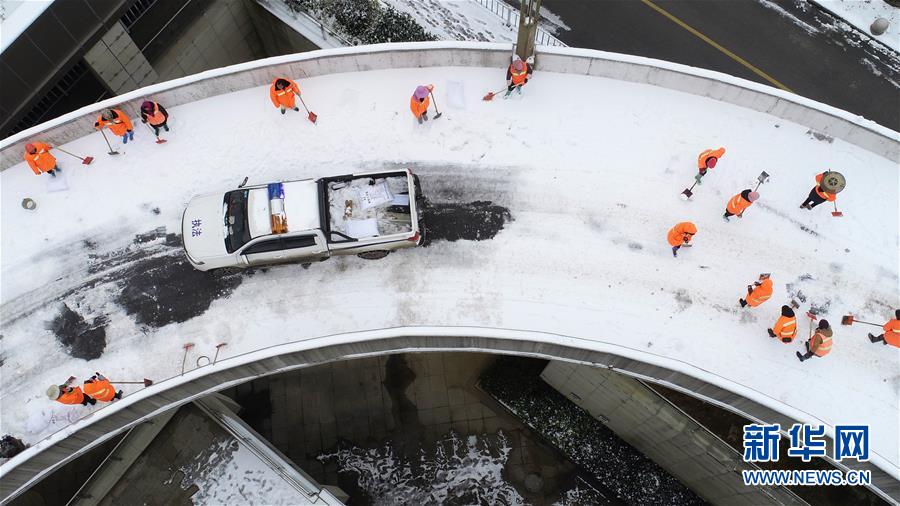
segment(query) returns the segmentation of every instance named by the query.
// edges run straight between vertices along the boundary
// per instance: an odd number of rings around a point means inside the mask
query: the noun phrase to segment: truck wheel
[[[392,252],[388,250],[374,250],[376,251],[371,251],[360,253],[357,256],[360,258],[370,260],[375,260],[382,259]]]
[[[217,275],[222,276],[227,276],[240,274],[242,271],[242,269],[235,267],[227,267],[225,268],[221,268],[213,270],[212,272]]]

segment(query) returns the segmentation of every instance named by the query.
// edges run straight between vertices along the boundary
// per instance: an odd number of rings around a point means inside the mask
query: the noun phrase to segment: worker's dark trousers
[[[810,192],[807,198],[800,206],[809,206],[811,209],[822,203],[826,201],[826,199],[819,196],[817,192],[815,187]]]
[[[96,400],[86,395],[85,394],[81,403],[82,405],[86,406],[90,404],[91,405],[92,405],[96,404]]]
[[[873,343],[882,342],[884,342],[884,334],[882,334],[878,336],[874,336],[871,334],[869,334],[870,341]]]

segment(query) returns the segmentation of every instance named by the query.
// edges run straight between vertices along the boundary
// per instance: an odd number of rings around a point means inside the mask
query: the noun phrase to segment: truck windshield
[[[250,240],[250,233],[247,224],[248,200],[249,190],[235,190],[225,194],[224,201],[224,211],[225,245],[228,253],[233,253]]]

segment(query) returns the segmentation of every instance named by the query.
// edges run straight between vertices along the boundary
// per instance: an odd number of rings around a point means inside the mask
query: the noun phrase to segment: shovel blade
[[[156,143],[159,144],[165,143],[168,141],[165,139],[157,137]]]
[[[691,198],[692,196],[692,192],[691,190],[686,188],[682,193],[684,195],[688,198]]]
[[[144,386],[147,387],[151,386],[153,383],[153,381],[149,379],[144,378],[143,381]]]
[[[441,117],[442,116],[442,112],[441,114],[440,112],[436,114],[432,119],[437,119]]]
[[[831,213],[833,217],[842,217],[843,215],[843,213],[838,211],[834,211]]]
[[[82,163],[86,165],[89,165],[94,159],[93,157],[89,156],[88,156],[84,158],[83,159]]]
[[[317,119],[317,115],[314,113],[310,111],[308,114],[308,118],[312,123],[316,123]]]
[[[117,155],[121,154],[117,151],[116,151],[112,150],[114,151],[109,151],[108,154],[111,155]]]
[[[854,317],[851,315],[847,315],[842,317],[841,321],[842,325],[852,325],[854,322]]]
[[[494,92],[490,92],[482,98],[485,101],[491,101],[495,95],[495,93]]]

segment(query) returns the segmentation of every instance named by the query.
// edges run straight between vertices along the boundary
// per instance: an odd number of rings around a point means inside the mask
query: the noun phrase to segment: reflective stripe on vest
[[[818,356],[824,356],[829,353],[832,346],[832,338],[821,334],[816,334],[822,339],[821,344],[814,353]]]
[[[739,194],[735,196],[734,196],[729,203],[729,207],[736,210],[739,209],[742,200],[743,200],[740,194]]]
[[[791,320],[784,324],[780,333],[781,337],[791,337],[795,334],[796,328],[796,320]]]

